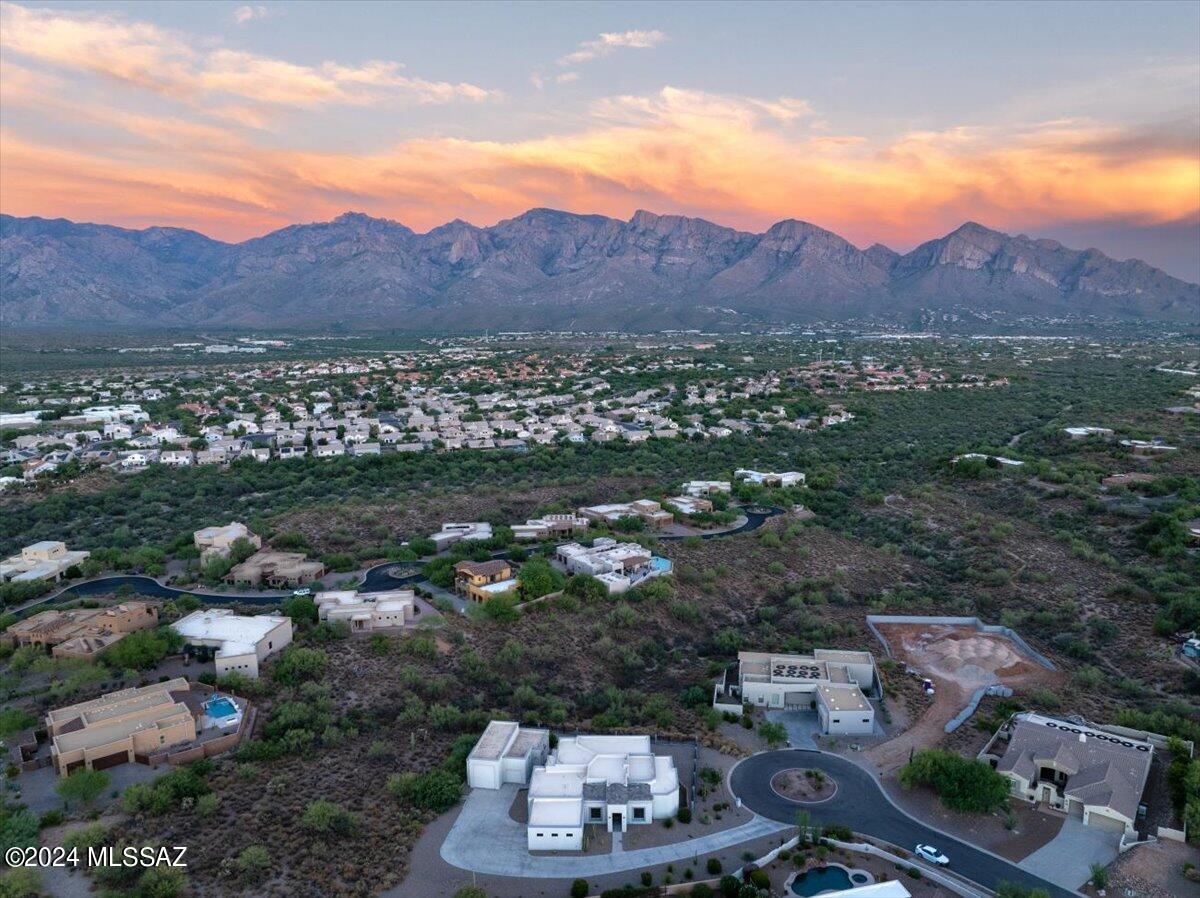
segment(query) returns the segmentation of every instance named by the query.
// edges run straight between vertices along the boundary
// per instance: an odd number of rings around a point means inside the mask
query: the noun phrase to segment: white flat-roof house
[[[382,592],[361,594],[354,590],[317,592],[314,597],[320,620],[345,621],[353,631],[367,632],[380,629],[402,627],[416,615],[415,592],[409,588]]]
[[[562,738],[543,766],[534,768],[529,784],[527,837],[529,850],[580,850],[583,846],[583,827],[588,824],[604,825],[607,831],[625,831],[630,824],[638,825],[675,816],[680,806],[679,778],[671,756],[653,754],[648,735],[581,735]]]
[[[516,722],[493,720],[488,726],[467,759],[467,781],[472,788],[497,789],[505,783],[527,785],[535,767],[544,763],[549,752],[549,730],[520,727]]]
[[[528,784],[527,844],[530,851],[582,850],[585,825],[602,825],[610,832],[675,816],[680,806],[680,781],[672,757],[653,754],[649,735],[581,735],[562,738],[551,752],[546,730],[528,730],[510,722],[493,721],[468,759],[468,781],[473,788],[499,788],[503,783]]]
[[[666,502],[681,514],[689,516],[712,511],[713,503],[708,499],[701,496],[681,495],[668,498]]]
[[[189,645],[216,648],[215,664],[217,675],[235,672],[251,678],[258,678],[260,663],[292,642],[292,621],[286,616],[261,615],[249,616],[236,614],[228,609],[209,608],[197,610],[171,625]]]
[[[682,491],[685,495],[695,497],[708,497],[718,493],[730,494],[731,490],[731,481],[698,480],[686,481],[682,486]]]
[[[739,469],[735,471],[735,479],[760,484],[768,487],[785,488],[793,486],[803,486],[806,481],[806,475],[802,472],[791,471],[787,472],[763,472],[746,469]]]
[[[586,518],[572,514],[547,514],[539,518],[527,520],[524,524],[515,524],[511,527],[514,539],[549,539],[567,535],[571,535],[580,530],[586,530],[589,522]]]
[[[68,569],[80,563],[89,557],[91,552],[68,550],[63,542],[55,541],[41,541],[22,548],[20,555],[11,556],[0,563],[0,582],[30,582],[40,580],[59,580]]]
[[[492,538],[493,534],[491,524],[486,522],[472,522],[468,523],[444,523],[440,531],[430,535],[430,539],[435,543],[437,551],[442,551],[460,541],[487,540]]]
[[[604,583],[610,594],[622,593],[649,577],[671,573],[671,566],[669,560],[656,557],[647,549],[634,542],[619,542],[609,537],[601,537],[594,540],[592,546],[586,547],[577,543],[569,543],[556,548],[556,558],[571,573],[592,576]]]
[[[1136,838],[1136,819],[1153,759],[1154,744],[1139,737],[1151,735],[1126,730],[1071,722],[1026,711],[1012,716],[978,755],[1011,781],[1013,794],[1032,802],[1042,802],[1081,820],[1082,824]]]
[[[830,735],[869,735],[875,731],[875,710],[863,691],[876,689],[878,678],[873,657],[870,652],[816,649],[811,656],[746,652],[739,652],[737,662],[726,669],[714,692],[714,707],[740,714],[744,704],[768,708],[801,710],[815,707],[823,733]]]

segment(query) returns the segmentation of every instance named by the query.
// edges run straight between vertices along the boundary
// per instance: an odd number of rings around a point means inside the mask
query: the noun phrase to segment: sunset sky
[[[188,227],[221,239],[240,240],[292,223],[326,219],[350,209],[396,219],[420,231],[458,217],[484,226],[536,206],[627,217],[638,209],[696,215],[755,231],[783,218],[801,218],[836,231],[862,247],[879,240],[902,251],[971,219],[992,227],[1097,247],[1118,258],[1139,257],[1189,280],[1200,280],[1200,3],[666,4],[46,3],[0,2],[0,211],[142,227],[156,223]]]

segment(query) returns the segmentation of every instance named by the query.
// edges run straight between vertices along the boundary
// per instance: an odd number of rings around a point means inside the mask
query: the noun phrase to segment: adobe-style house
[[[260,549],[262,544],[261,538],[249,530],[245,524],[235,521],[226,525],[208,527],[194,532],[194,544],[201,552],[201,563],[207,562],[214,557],[228,557],[235,541],[241,539],[245,540],[256,549]]]
[[[317,561],[308,561],[304,553],[290,553],[264,549],[232,568],[225,578],[230,583],[260,587],[264,584],[271,588],[294,587],[313,582],[323,576],[326,571],[324,565]]]
[[[454,567],[456,592],[476,602],[485,602],[499,594],[514,590],[517,585],[510,563],[500,558],[481,562],[467,561],[458,562]]]
[[[33,645],[49,650],[55,657],[91,660],[132,632],[156,626],[159,620],[160,603],[131,601],[105,608],[43,611],[13,625],[6,631],[15,646]]]

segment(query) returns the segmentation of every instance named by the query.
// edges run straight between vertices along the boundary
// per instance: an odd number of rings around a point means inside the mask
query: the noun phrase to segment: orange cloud
[[[1118,220],[1155,224],[1200,218],[1200,174],[1192,122],[1160,133],[1138,133],[1084,121],[1053,122],[1016,129],[962,128],[904,134],[883,144],[854,135],[812,133],[807,103],[793,98],[746,98],[667,87],[649,95],[612,97],[594,104],[572,133],[506,141],[436,138],[407,140],[377,152],[358,154],[275,149],[229,124],[191,131],[185,121],[170,121],[157,128],[145,117],[94,112],[118,137],[93,139],[68,150],[27,135],[0,134],[4,176],[0,181],[0,207],[13,214],[48,214],[137,225],[153,222],[183,225],[226,238],[244,238],[284,224],[326,218],[350,208],[395,218],[421,230],[458,216],[484,225],[539,205],[627,217],[638,207],[700,215],[735,226],[758,228],[785,217],[805,218],[843,234],[863,246],[878,239],[907,246],[975,218],[997,227],[1038,228],[1065,221]]]

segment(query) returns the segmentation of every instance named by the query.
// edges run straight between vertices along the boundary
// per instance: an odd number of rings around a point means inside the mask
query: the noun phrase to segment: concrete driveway
[[[51,766],[29,772],[23,772],[14,780],[20,789],[20,800],[33,812],[39,815],[47,811],[64,808],[64,802],[55,791],[60,779]],[[126,763],[106,770],[110,778],[108,787],[95,803],[96,809],[102,809],[114,801],[129,785],[154,780],[173,769],[168,766],[153,768],[142,764]]]
[[[1062,828],[1055,838],[1019,862],[1018,866],[1030,873],[1067,889],[1076,890],[1090,878],[1092,864],[1107,866],[1118,854],[1120,835],[1084,825],[1079,818],[1070,817],[1065,820]]]
[[[759,816],[738,827],[668,845],[596,855],[530,854],[527,845],[526,827],[509,817],[509,811],[518,791],[517,785],[509,784],[498,790],[475,789],[470,792],[454,824],[441,846],[440,855],[448,864],[477,873],[530,878],[564,878],[598,876],[671,863],[709,854],[787,829],[784,825]]]
[[[766,719],[772,722],[782,724],[786,731],[791,748],[815,750],[819,749],[814,737],[821,734],[820,721],[815,710],[808,709],[786,710],[772,709],[765,712]]]

